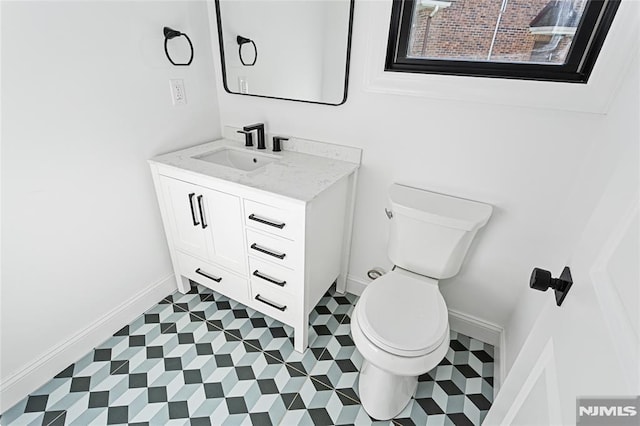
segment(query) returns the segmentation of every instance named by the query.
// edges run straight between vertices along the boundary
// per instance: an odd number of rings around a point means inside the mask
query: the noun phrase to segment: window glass
[[[565,81],[586,81],[620,1],[614,0],[394,0],[387,58],[387,70],[398,71],[497,76]]]
[[[555,1],[541,0],[453,0],[448,2],[435,0],[421,0],[414,3],[411,38],[408,55],[413,58],[456,59],[479,61],[554,63],[565,63],[573,38],[586,4],[585,0],[574,1],[568,0]]]

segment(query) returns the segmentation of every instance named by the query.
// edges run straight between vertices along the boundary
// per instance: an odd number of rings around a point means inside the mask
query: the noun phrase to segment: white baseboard
[[[496,349],[494,364],[494,402],[497,395],[502,383],[505,379],[507,375],[506,368],[506,334],[503,329],[503,332],[501,333],[500,344]]]
[[[351,275],[347,275],[346,286],[346,292],[360,296],[368,284],[364,281]]]
[[[504,341],[505,335],[503,328],[495,324],[461,312],[449,309],[449,325],[452,330],[494,346],[494,396],[496,395],[505,375],[504,369],[505,365],[504,359],[506,346]]]
[[[505,366],[504,357],[505,352],[504,331],[502,327],[470,315],[449,309],[449,325],[452,330],[494,346],[495,350],[494,355],[494,394],[496,393],[505,375]],[[368,283],[354,276],[348,275],[347,280],[347,292],[357,295],[361,295]]]
[[[16,373],[8,377],[0,382],[0,412],[4,412],[32,392],[36,390],[64,369],[81,358],[94,348],[112,336],[114,332],[122,328],[170,293],[176,289],[175,276],[173,274],[148,286],[122,304],[96,320],[67,340],[50,349],[47,354],[35,360]]]
[[[500,341],[503,330],[500,326],[480,319],[471,315],[465,314],[449,308],[449,324],[451,329],[473,338],[492,345],[496,347],[500,345]]]

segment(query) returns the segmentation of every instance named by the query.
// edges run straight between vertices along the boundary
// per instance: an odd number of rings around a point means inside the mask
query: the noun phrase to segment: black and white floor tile
[[[358,373],[363,361],[350,336],[350,317],[357,298],[351,294],[339,295],[330,290],[321,300],[310,316],[309,348],[303,355],[293,350],[293,329],[254,310],[206,288],[194,285],[188,294],[175,293],[168,296],[84,357],[61,372],[45,385],[0,416],[2,425],[95,425],[112,424],[148,425],[336,425],[340,424],[453,425],[480,425],[493,400],[493,346],[452,331],[449,351],[438,367],[420,377],[415,397],[395,420],[383,422],[370,418],[359,403],[358,388]]]

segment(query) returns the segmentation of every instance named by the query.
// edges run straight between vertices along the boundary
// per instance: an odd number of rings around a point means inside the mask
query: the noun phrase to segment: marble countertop
[[[222,166],[194,158],[194,157],[225,146],[251,150],[256,148],[244,148],[242,140],[222,139],[151,158],[148,162],[177,168],[261,190],[306,202],[313,199],[323,191],[344,177],[349,175],[359,168],[361,149],[291,138],[291,140],[283,142],[283,151],[275,153],[270,150],[256,151],[278,156],[279,160],[252,171],[244,171]],[[314,153],[300,152],[306,150]]]

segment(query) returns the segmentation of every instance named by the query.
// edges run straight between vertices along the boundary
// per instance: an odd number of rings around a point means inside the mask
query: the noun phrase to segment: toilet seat
[[[360,308],[356,310],[357,318],[363,333],[369,340],[383,350],[396,355],[408,357],[418,357],[434,351],[448,336],[448,313],[446,305],[437,285],[437,281],[426,277],[417,278],[398,271],[392,271],[375,280],[365,289],[358,302]]]

